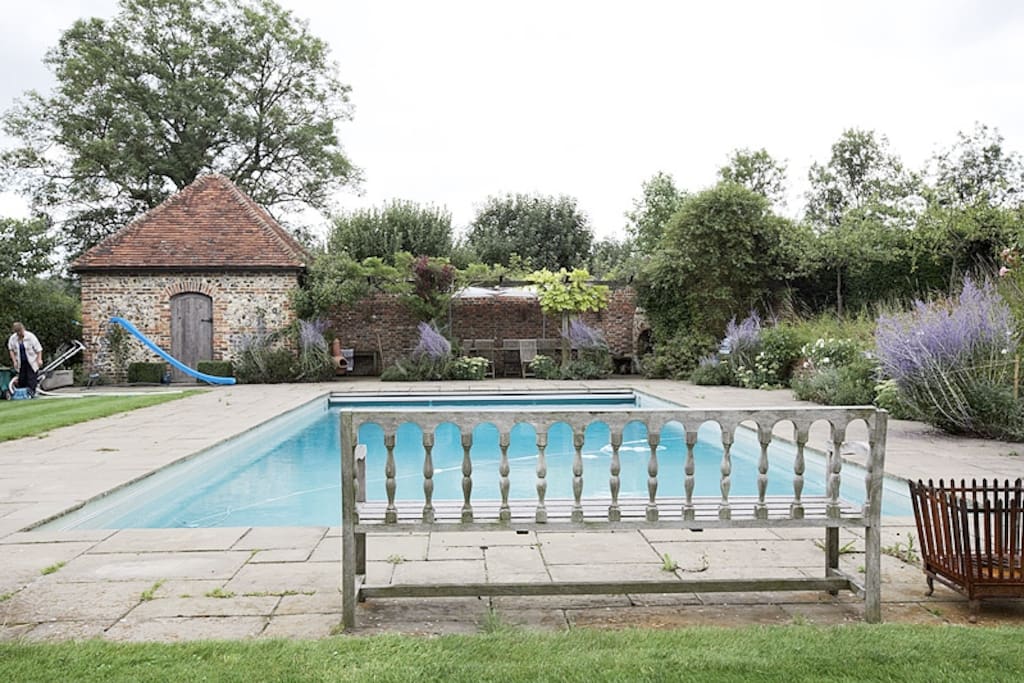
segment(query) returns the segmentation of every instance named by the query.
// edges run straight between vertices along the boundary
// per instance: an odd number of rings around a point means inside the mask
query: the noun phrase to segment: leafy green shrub
[[[862,355],[850,363],[838,367],[831,365],[798,371],[793,377],[791,385],[797,398],[827,405],[869,405],[874,401],[878,369],[875,361]]]
[[[537,378],[542,379],[558,379],[560,376],[560,369],[557,363],[551,357],[541,354],[537,354],[528,366]]]
[[[786,324],[780,324],[763,328],[761,334],[761,364],[765,369],[767,384],[788,386],[792,374],[801,356],[801,349],[805,340],[798,329]]]
[[[451,362],[448,369],[448,375],[450,379],[459,380],[484,380],[490,365],[488,359],[481,357],[460,357]]]
[[[160,384],[166,371],[166,364],[163,362],[133,362],[128,365],[127,378],[129,383],[137,383]]]
[[[892,379],[886,379],[875,386],[875,405],[888,411],[893,419],[902,419],[909,420],[918,418],[901,394],[898,384]]]
[[[696,367],[700,359],[717,348],[717,342],[711,334],[701,331],[691,331],[678,334],[667,342],[656,344],[653,358],[647,355],[642,362],[642,368],[646,377],[665,377],[680,379],[688,377]]]
[[[732,384],[735,379],[729,363],[721,361],[717,355],[713,354],[700,359],[689,380],[697,385],[712,386],[723,386]]]
[[[218,377],[233,377],[233,372],[232,363],[229,361],[203,360],[197,363],[196,371]]]
[[[44,350],[44,359],[50,360],[60,346],[81,336],[79,301],[70,286],[61,280],[32,278],[23,282],[11,279],[0,279],[0,309],[3,313],[3,325],[7,326],[4,340],[10,333],[10,324],[15,321],[21,321],[26,328],[37,336]],[[5,351],[2,363],[10,361]]]
[[[811,367],[819,369],[830,367],[839,367],[852,362],[860,352],[857,342],[850,338],[818,338],[815,342],[806,344],[801,349],[801,353],[806,360],[805,368],[809,362]]]
[[[607,378],[612,372],[613,366],[610,354],[607,350],[601,351],[593,349],[587,350],[580,349],[578,358],[571,360],[562,366],[560,374],[563,379],[578,380]]]
[[[295,375],[295,356],[291,350],[280,345],[279,334],[256,334],[246,340],[234,362],[236,377],[241,383],[280,383],[292,381]]]

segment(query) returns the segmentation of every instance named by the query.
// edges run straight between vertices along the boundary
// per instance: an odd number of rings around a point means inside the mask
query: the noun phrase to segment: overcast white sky
[[[341,126],[340,137],[353,162],[366,172],[361,197],[351,192],[338,195],[339,208],[372,205],[394,197],[448,206],[458,226],[464,226],[487,196],[511,191],[574,195],[599,236],[619,236],[642,182],[661,169],[674,175],[678,186],[694,191],[710,185],[731,149],[760,146],[789,163],[790,213],[800,211],[808,166],[828,158],[830,146],[847,126],[883,132],[906,163],[915,167],[977,121],[999,128],[1009,149],[1024,152],[1024,2],[1009,0],[937,0],[833,2],[646,1],[594,2],[553,0],[502,2],[277,0],[331,44],[342,81],[351,85],[356,119]],[[27,88],[49,90],[53,81],[41,58],[76,17],[113,15],[116,0],[0,0],[4,19],[0,29],[0,110]],[[0,196],[0,215],[21,214],[24,206],[9,195]]]

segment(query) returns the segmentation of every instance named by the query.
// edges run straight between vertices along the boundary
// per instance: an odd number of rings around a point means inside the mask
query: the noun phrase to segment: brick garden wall
[[[340,307],[330,316],[329,327],[331,332],[341,340],[343,348],[355,348],[358,352],[382,351],[385,367],[406,356],[418,341],[417,320],[395,296],[381,293],[350,306]],[[561,319],[543,315],[536,299],[504,297],[458,299],[453,301],[450,316],[452,334],[457,339],[518,339],[523,338],[560,339]],[[611,291],[608,308],[600,312],[584,314],[583,319],[588,325],[602,330],[613,354],[622,356],[633,355],[633,335],[636,306],[634,289],[626,288]]]
[[[86,347],[85,367],[120,381],[124,379],[116,367],[106,341],[110,316],[121,316],[131,322],[157,345],[169,352],[171,344],[170,315],[170,298],[179,293],[196,292],[211,296],[213,307],[213,338],[214,360],[231,360],[247,335],[256,332],[261,317],[268,331],[274,331],[289,324],[293,318],[289,295],[298,284],[298,274],[294,272],[276,273],[240,272],[227,274],[198,273],[134,275],[83,273],[81,277],[82,319],[82,340]],[[130,338],[126,362],[154,362],[162,360],[134,338]]]

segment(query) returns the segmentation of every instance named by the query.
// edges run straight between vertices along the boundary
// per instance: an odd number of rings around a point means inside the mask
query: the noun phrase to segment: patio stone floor
[[[219,387],[179,401],[56,430],[47,435],[0,444],[0,639],[29,641],[98,638],[122,641],[260,638],[318,638],[330,635],[340,621],[340,536],[337,527],[95,530],[59,532],[26,529],[160,468],[244,432],[277,415],[335,391],[420,391],[631,386],[689,406],[804,406],[787,391],[767,392],[626,377],[596,382],[548,382],[521,380],[380,385],[376,380],[347,380],[329,384]],[[371,581],[633,580],[666,578],[661,557],[667,552],[678,564],[677,576],[723,577],[820,575],[824,559],[817,530],[662,530],[593,533],[505,532],[390,535],[368,538],[368,573]],[[832,624],[861,621],[863,604],[850,594],[790,593],[695,594],[407,599],[371,599],[357,608],[357,635],[390,632],[428,634],[477,632],[496,622],[533,630],[799,623]],[[918,423],[890,420],[886,472],[903,478],[1017,478],[1024,470],[1021,445],[948,436]],[[883,616],[886,621],[967,624],[967,599],[941,586],[928,598],[921,569],[887,555],[883,557]],[[985,601],[980,625],[1024,624],[1024,601]],[[912,518],[889,518],[883,531],[883,546],[906,545],[915,531]],[[863,541],[856,533],[844,533],[842,564],[853,573],[862,561]],[[824,442],[821,432],[812,434],[812,446]]]

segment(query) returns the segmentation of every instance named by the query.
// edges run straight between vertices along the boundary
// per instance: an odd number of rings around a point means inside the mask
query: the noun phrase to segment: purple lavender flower
[[[877,356],[884,374],[895,381],[905,399],[923,415],[934,415],[940,424],[961,432],[975,432],[978,408],[973,404],[992,390],[1008,386],[1011,363],[1019,342],[1015,335],[1009,307],[989,281],[979,286],[967,277],[957,301],[915,302],[913,310],[905,314],[879,317],[876,333]]]
[[[309,321],[299,320],[300,344],[302,352],[310,351],[314,349],[321,349],[326,351],[327,345],[324,335],[327,325],[326,321],[319,319],[315,319]]]
[[[761,332],[762,326],[760,318],[756,311],[752,311],[741,323],[737,324],[735,317],[731,319],[726,328],[726,335],[722,342],[723,349],[727,349],[734,365],[750,366],[761,346]]]
[[[418,343],[413,352],[413,356],[418,357],[426,357],[432,360],[442,360],[448,357],[451,352],[451,344],[431,323],[423,322],[419,322],[418,329],[420,338]]]
[[[566,336],[574,348],[581,349],[603,349],[607,347],[603,333],[599,330],[590,326],[578,319],[574,319],[570,321],[568,332]]]

